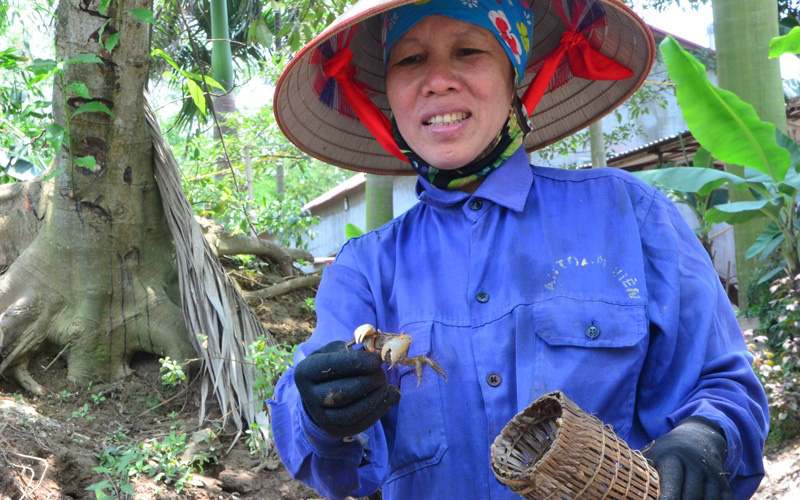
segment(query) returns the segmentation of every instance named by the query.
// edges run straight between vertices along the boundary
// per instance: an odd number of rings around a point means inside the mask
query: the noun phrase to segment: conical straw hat
[[[348,43],[353,54],[352,63],[356,68],[355,78],[379,109],[388,117],[390,110],[385,90],[382,38],[382,13],[409,3],[414,0],[361,0],[340,16],[327,28],[298,52],[280,75],[274,97],[274,111],[281,130],[299,149],[325,162],[351,170],[377,174],[404,175],[415,174],[410,165],[389,154],[359,120],[332,78],[325,74],[322,64]],[[559,12],[581,11],[602,19],[583,32],[592,48],[632,70],[633,76],[620,80],[586,80],[573,75],[565,58],[559,66],[547,90],[531,115],[532,129],[523,142],[528,152],[542,148],[581,130],[605,116],[623,103],[644,83],[655,57],[655,43],[648,27],[634,12],[617,0],[532,0],[534,22],[532,48],[525,76],[518,92],[521,97],[542,66],[543,60],[559,46],[562,35],[568,29]]]

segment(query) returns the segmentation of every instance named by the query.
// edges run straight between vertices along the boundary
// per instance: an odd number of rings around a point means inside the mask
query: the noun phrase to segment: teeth
[[[441,115],[437,115],[429,119],[426,124],[429,125],[448,125],[452,124],[457,123],[464,120],[469,117],[469,113],[465,113],[454,113]]]

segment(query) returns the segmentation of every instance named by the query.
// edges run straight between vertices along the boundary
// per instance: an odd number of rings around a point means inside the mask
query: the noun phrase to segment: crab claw
[[[373,325],[369,324],[364,324],[356,328],[354,332],[354,339],[356,343],[363,343],[365,339],[376,335],[376,331]]]
[[[393,335],[392,338],[385,342],[381,350],[381,358],[386,362],[390,362],[390,368],[396,364],[396,363],[404,361],[406,359],[411,341],[410,335],[405,334]]]

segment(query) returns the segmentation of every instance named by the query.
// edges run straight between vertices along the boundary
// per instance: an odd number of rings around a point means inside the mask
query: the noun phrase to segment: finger
[[[376,390],[387,386],[387,381],[385,373],[381,370],[378,370],[369,374],[360,376],[319,383],[310,387],[310,394],[313,400],[317,401],[319,406],[325,408],[338,408],[350,405],[367,396]]]
[[[335,341],[327,344],[310,355],[311,356],[318,354],[332,352],[338,352],[347,350],[346,343],[343,341]]]
[[[681,500],[703,500],[705,491],[705,475],[699,465],[695,464],[690,464],[682,466],[684,473],[682,491],[680,496]],[[713,484],[711,481],[708,482]]]
[[[704,493],[702,500],[722,500],[721,493],[719,486],[715,482],[711,481],[707,481],[705,484]]]
[[[659,500],[682,500],[684,477],[684,468],[682,463],[677,457],[667,457],[656,463],[656,468],[659,474],[659,481],[660,489]]]
[[[382,371],[381,366],[382,362],[378,354],[359,350],[347,350],[339,352],[318,353],[305,359],[297,365],[296,370],[308,381],[316,383],[344,378],[354,377],[378,371]]]
[[[355,435],[366,430],[374,424],[394,405],[400,400],[400,391],[394,387],[387,387],[383,389],[379,389],[356,403],[343,408],[331,409],[323,411],[318,424],[332,435],[340,437]]]

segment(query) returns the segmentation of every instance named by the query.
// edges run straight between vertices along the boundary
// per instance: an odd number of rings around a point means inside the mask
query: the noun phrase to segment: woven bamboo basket
[[[598,419],[587,414],[560,392],[554,392],[541,397],[512,419],[495,440],[491,448],[491,462],[494,473],[499,481],[524,498],[534,500],[554,499],[607,500],[628,499],[657,500],[659,491],[658,473],[649,465],[639,451],[634,451],[607,426]]]

